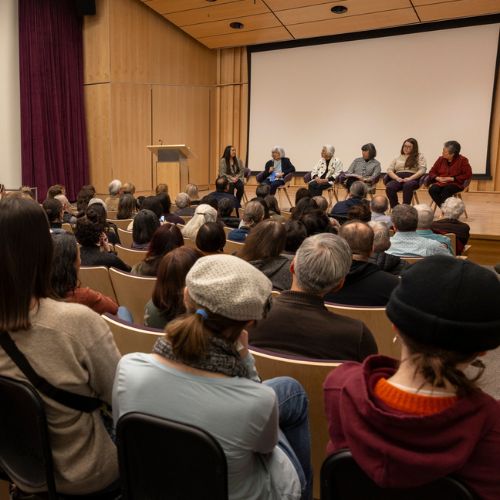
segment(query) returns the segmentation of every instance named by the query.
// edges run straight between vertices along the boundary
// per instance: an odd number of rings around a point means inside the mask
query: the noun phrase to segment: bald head
[[[357,221],[351,221],[353,222],[348,222],[341,226],[339,231],[339,235],[346,240],[353,254],[357,254],[367,258],[371,255],[373,246],[374,237],[374,233],[371,227],[365,223]]]
[[[382,195],[375,195],[372,199],[370,205],[371,211],[378,214],[383,214],[387,211],[388,207],[388,198]]]

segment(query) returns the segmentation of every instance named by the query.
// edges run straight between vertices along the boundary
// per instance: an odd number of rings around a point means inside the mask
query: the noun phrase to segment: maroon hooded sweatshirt
[[[439,413],[428,416],[411,415],[389,407],[374,395],[374,388],[379,378],[390,378],[397,370],[398,362],[384,356],[370,356],[362,363],[346,362],[329,374],[324,383],[324,397],[330,437],[328,454],[347,447],[358,464],[373,481],[381,487],[408,488],[425,484],[444,476],[452,474],[459,479],[481,498],[487,500],[500,500],[500,403],[481,391],[467,397],[459,398],[453,406]]]

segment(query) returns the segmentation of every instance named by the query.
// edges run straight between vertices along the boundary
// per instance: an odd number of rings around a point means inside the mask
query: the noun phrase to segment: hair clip
[[[195,313],[203,318],[203,320],[207,320],[208,319],[208,315],[205,309],[201,308],[200,308],[196,310]]]

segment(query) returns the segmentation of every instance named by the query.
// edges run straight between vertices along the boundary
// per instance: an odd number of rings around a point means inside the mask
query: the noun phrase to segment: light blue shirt
[[[397,231],[395,235],[391,237],[391,247],[386,252],[386,253],[402,257],[424,257],[432,255],[445,255],[450,256],[450,253],[447,247],[437,241],[418,235],[415,231],[403,232]]]
[[[450,254],[454,256],[454,253],[451,244],[451,240],[447,236],[435,233],[430,229],[425,230],[421,229],[417,229],[417,234],[426,238],[437,241],[442,244],[447,246]]]
[[[276,180],[276,174],[282,172],[281,162],[281,158],[280,160],[273,160],[274,164],[273,167],[274,167],[273,171],[269,177],[270,181],[273,182]]]

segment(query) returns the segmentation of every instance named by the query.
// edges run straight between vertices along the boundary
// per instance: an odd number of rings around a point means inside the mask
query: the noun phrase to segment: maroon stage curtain
[[[44,199],[48,186],[59,183],[65,185],[68,198],[73,201],[81,186],[88,183],[88,162],[83,93],[83,63],[82,18],[77,15],[74,1],[67,0],[19,0],[19,32],[22,160],[22,185],[37,186],[40,199]]]

